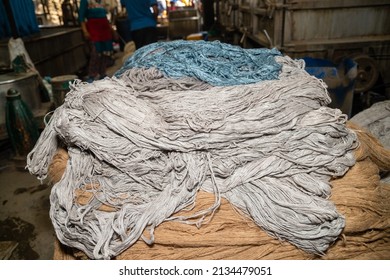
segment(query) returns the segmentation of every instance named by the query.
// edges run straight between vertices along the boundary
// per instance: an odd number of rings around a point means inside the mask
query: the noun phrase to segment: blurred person
[[[203,17],[203,25],[202,29],[205,31],[208,31],[212,29],[215,23],[215,16],[214,1],[212,0],[200,0],[199,3],[199,5],[202,17]]]
[[[164,15],[163,14],[167,9],[167,7],[166,0],[157,0],[158,10],[158,15],[160,16]]]
[[[107,17],[106,2],[105,0],[81,0],[79,8],[79,19],[84,36],[90,43],[91,52],[90,53],[87,82],[89,82],[106,77],[107,66],[112,63],[113,43],[115,32],[110,23]]]
[[[135,44],[137,50],[138,49],[151,43],[157,42],[158,38],[157,25],[157,19],[159,11],[158,12],[157,0],[121,0],[121,5],[126,9],[127,15],[130,23],[131,37]]]

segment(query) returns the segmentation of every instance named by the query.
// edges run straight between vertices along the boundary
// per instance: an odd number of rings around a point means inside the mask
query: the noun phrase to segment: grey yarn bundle
[[[390,149],[390,99],[385,101],[375,103],[370,107],[360,112],[352,117],[351,121],[366,129],[376,137],[381,143],[385,148]]]
[[[331,194],[329,179],[343,175],[354,163],[353,149],[358,145],[356,135],[345,126],[346,118],[340,111],[326,106],[330,101],[324,83],[306,73],[301,62],[278,56],[277,61],[283,66],[278,79],[243,85],[214,87],[193,78],[168,78],[155,68],[131,68],[117,78],[109,78],[89,84],[78,81],[73,84],[63,105],[57,109],[28,158],[28,170],[42,180],[47,176],[49,164],[58,147],[66,146],[70,158],[63,177],[52,189],[50,214],[57,236],[62,243],[82,250],[93,259],[109,259],[118,255],[140,239],[152,245],[156,226],[168,220],[192,224],[199,227],[212,220],[213,213],[217,211],[221,198],[226,198],[232,205],[266,231],[277,238],[289,241],[305,251],[323,255],[329,246],[337,239],[344,227],[345,221],[328,198]],[[192,216],[176,216],[177,211],[193,207],[199,189],[215,193],[215,204]],[[77,188],[94,193],[93,199],[86,205],[79,205],[74,198]],[[99,210],[102,204],[111,206],[115,211],[108,212]],[[100,185],[95,189],[85,189],[86,184]]]

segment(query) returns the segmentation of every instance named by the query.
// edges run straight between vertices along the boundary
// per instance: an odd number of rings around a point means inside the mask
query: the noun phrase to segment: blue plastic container
[[[357,75],[357,64],[354,60],[347,58],[343,60],[340,64],[336,64],[329,60],[306,57],[304,58],[305,64],[305,70],[310,74],[324,81],[328,87],[328,91],[332,101],[329,107],[341,109],[339,110],[351,117],[355,83]]]

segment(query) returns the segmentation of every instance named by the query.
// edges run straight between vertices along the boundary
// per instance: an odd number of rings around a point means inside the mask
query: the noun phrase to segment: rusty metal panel
[[[230,30],[235,29],[238,23],[238,0],[221,0],[219,3],[219,16],[220,24],[226,28]]]
[[[389,0],[284,0],[285,4],[291,9],[312,9],[335,8],[339,8],[366,7],[381,6],[389,4]],[[272,0],[267,2],[273,2]]]
[[[272,0],[239,0],[239,21],[236,26],[237,29],[247,33],[248,37],[267,47],[276,47],[281,49],[304,48],[315,51],[324,50],[336,44],[349,44],[386,41],[390,40],[390,0]]]
[[[300,10],[296,9],[286,9],[285,14],[285,20],[284,39],[283,46],[290,47],[294,45],[326,44],[349,43],[354,43],[368,41],[383,41],[390,40],[390,3],[386,6],[379,6],[367,7],[367,6],[339,8],[304,9]]]
[[[283,7],[284,1],[282,0],[275,0],[271,1],[267,0],[238,0],[239,10],[239,22],[236,28],[242,32],[248,37],[262,45],[270,47],[280,47],[282,42],[283,20],[284,15],[281,11],[281,7]]]

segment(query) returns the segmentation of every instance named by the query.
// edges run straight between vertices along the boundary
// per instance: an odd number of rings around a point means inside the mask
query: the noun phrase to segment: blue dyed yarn
[[[217,41],[192,41],[177,40],[168,42],[159,42],[148,45],[136,51],[123,65],[115,74],[118,78],[127,70],[133,68],[149,68],[154,67],[163,72],[166,76],[171,78],[192,77],[208,83],[214,86],[224,86],[246,84],[254,83],[265,80],[274,80],[278,78],[282,66],[275,61],[275,56],[280,56],[281,54],[278,50],[261,48],[257,49],[246,49]]]

